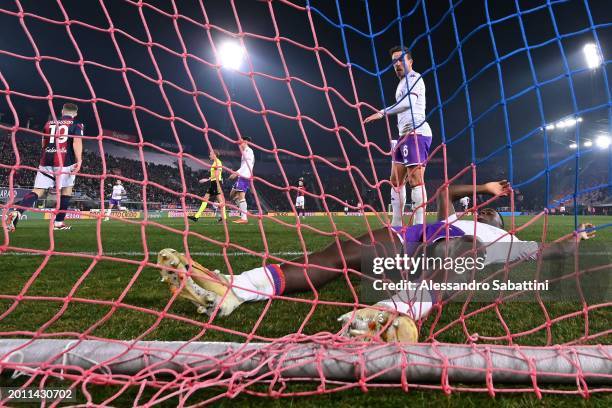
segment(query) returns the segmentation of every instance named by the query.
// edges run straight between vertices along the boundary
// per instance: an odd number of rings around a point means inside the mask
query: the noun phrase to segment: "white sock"
[[[246,220],[247,220],[247,204],[246,200],[242,200],[238,202],[239,206],[241,219]]]
[[[425,206],[421,206],[427,202],[427,195],[424,184],[417,186],[412,188],[411,192],[411,196],[414,206],[413,225],[418,224],[425,224]]]
[[[429,291],[425,290],[419,290],[415,291],[403,291],[396,294],[390,299],[384,300],[376,303],[376,306],[385,307],[409,315],[412,319],[417,320],[427,315],[433,306],[432,297]]]
[[[110,209],[106,209],[106,215],[107,217],[111,215],[112,209],[108,208]]]
[[[391,201],[393,213],[392,221],[391,226],[395,227],[399,227],[403,226],[403,210],[405,202],[406,192],[406,188],[404,184],[399,190],[399,191],[392,187],[391,190]]]
[[[275,289],[272,276],[266,267],[259,267],[254,269],[247,271],[233,277],[233,293],[242,300],[249,302],[268,300],[274,293]],[[227,279],[231,281],[231,276],[227,275]]]

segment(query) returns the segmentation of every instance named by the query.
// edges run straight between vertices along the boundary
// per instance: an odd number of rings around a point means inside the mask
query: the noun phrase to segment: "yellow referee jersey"
[[[210,170],[210,180],[213,181],[222,181],[222,161],[217,158],[216,157],[212,164]]]

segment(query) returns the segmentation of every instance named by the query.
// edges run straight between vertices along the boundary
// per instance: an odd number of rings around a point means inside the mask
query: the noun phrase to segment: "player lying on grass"
[[[438,221],[430,224],[411,226],[393,230],[383,228],[353,240],[332,244],[323,250],[280,265],[271,264],[231,276],[209,270],[196,262],[191,262],[183,255],[172,249],[163,249],[158,256],[158,264],[164,267],[161,271],[162,280],[168,282],[173,293],[180,289],[180,296],[190,300],[196,304],[199,313],[228,315],[244,302],[265,301],[272,297],[321,288],[332,280],[344,276],[343,269],[369,275],[372,270],[362,270],[362,261],[382,249],[387,257],[396,255],[388,249],[398,248],[398,254],[403,246],[406,254],[415,254],[418,249],[426,248],[428,256],[450,258],[483,256],[485,265],[498,264],[523,259],[535,259],[538,255],[548,259],[564,257],[574,253],[576,243],[567,241],[545,246],[533,241],[523,241],[503,229],[503,220],[498,212],[492,209],[478,211],[477,220],[457,220],[452,201],[471,193],[474,187],[468,184],[448,187],[448,197],[445,191],[438,192]],[[387,341],[415,342],[417,338],[415,321],[426,316],[435,302],[435,294],[425,290],[400,292],[381,303],[340,316],[346,335],[370,337],[377,335]],[[505,181],[476,185],[476,193],[503,197],[509,193],[511,186]],[[428,278],[435,282],[464,281],[469,274],[428,272]],[[582,224],[576,237],[578,241],[594,237],[594,232],[583,231],[593,226]],[[190,264],[192,265],[190,277],[186,273]],[[477,247],[474,251],[475,238]]]

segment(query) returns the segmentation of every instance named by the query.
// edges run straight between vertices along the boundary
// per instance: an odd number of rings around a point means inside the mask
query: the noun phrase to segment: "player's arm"
[[[247,173],[250,174],[252,173],[251,169],[249,169],[249,161],[252,161],[254,154],[251,150],[250,155],[249,152],[244,152],[243,150],[243,155],[246,155],[245,159],[238,170],[230,175],[228,179],[235,179],[238,175]]]
[[[510,185],[507,180],[503,180],[495,182],[491,182],[474,186],[475,185],[452,185],[448,186],[448,193],[443,189],[439,190],[437,201],[438,210],[437,217],[438,220],[443,220],[455,213],[455,209],[452,203],[456,200],[464,196],[472,195],[474,191],[478,194],[483,194],[495,196],[507,196],[510,192]]]
[[[419,98],[423,98],[425,89],[424,83],[420,77],[411,88],[404,90],[404,93],[400,100],[393,105],[389,107],[383,109],[378,112],[384,115],[389,115],[401,113],[410,109],[414,106]]]
[[[425,92],[425,87],[422,78],[419,78],[411,88],[403,90],[403,94],[399,101],[389,107],[384,108],[377,112],[369,116],[364,120],[364,124],[376,120],[380,119],[386,115],[399,114],[412,108],[419,98],[424,98]]]
[[[43,130],[43,134],[41,137],[41,146],[44,150],[45,144],[45,138],[48,137],[49,133],[50,133],[49,122],[47,122],[44,127]]]
[[[576,247],[578,242],[585,240],[591,239],[595,237],[594,225],[590,223],[580,224],[575,236],[573,239],[567,239],[563,241],[549,244],[539,243],[539,246],[543,259],[559,259],[572,256],[576,253]]]
[[[219,165],[218,164],[213,166],[213,171],[214,179],[218,181],[219,180],[220,172],[221,170]]]
[[[83,144],[81,136],[83,136],[83,125],[79,124],[75,135],[73,135],[74,139],[73,140],[73,146],[75,157],[76,162],[72,170],[73,175],[74,174],[78,173],[81,167],[82,163],[82,158]]]

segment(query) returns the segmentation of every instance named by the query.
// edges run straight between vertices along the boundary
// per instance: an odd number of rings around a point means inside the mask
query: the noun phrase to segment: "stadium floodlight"
[[[555,129],[555,125],[554,124],[550,124],[545,127],[547,131],[548,130],[553,130]]]
[[[570,149],[576,149],[578,147],[577,143],[571,143],[569,146]]]
[[[587,65],[591,69],[596,69],[602,64],[603,60],[602,55],[599,49],[596,44],[592,43],[587,43],[583,48],[584,53]]]
[[[612,144],[612,140],[609,136],[601,135],[596,138],[595,142],[596,146],[602,149],[606,149],[607,148]]]
[[[220,62],[223,67],[235,70],[239,69],[241,65],[245,55],[245,50],[239,43],[235,42],[229,42],[229,41],[222,44],[218,49],[218,58]]]
[[[587,140],[584,142],[584,146],[587,147],[592,147],[593,143],[591,140]]]

